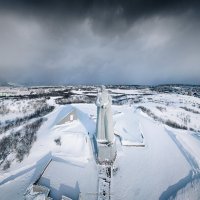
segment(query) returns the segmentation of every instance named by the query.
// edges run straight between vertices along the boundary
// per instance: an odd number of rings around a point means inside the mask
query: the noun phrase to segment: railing
[[[99,200],[99,199],[103,200],[107,200],[114,199],[113,196],[115,195],[111,194],[105,194],[105,195],[97,193],[80,193],[79,196],[79,200]]]

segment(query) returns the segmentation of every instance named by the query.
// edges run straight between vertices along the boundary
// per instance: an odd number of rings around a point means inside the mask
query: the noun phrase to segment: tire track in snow
[[[199,166],[195,159],[183,146],[178,140],[176,137],[176,135],[170,131],[166,129],[165,129],[168,134],[177,146],[181,152],[182,154],[188,162],[192,168],[194,172],[198,173],[199,172],[200,172]]]
[[[173,185],[169,186],[166,191],[163,192],[160,197],[159,200],[165,200],[169,199],[171,200],[176,198],[178,192],[182,190],[183,190],[184,193],[184,188],[189,184],[193,185],[194,184],[200,182],[200,171],[199,166],[195,159],[183,146],[178,140],[173,132],[170,131],[165,128],[166,131],[170,137],[178,147],[182,154],[185,158],[192,168],[187,176],[183,178]]]

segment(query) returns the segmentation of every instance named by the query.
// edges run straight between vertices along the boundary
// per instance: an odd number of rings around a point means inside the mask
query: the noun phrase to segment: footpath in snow
[[[112,165],[101,164],[103,165],[98,165],[98,200],[110,200],[112,199],[111,188],[112,171]]]

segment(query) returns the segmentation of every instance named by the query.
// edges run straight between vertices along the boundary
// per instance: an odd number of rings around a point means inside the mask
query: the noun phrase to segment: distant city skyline
[[[109,0],[105,1],[89,0],[76,0],[72,1],[52,0],[47,1],[21,0],[16,1],[12,0],[4,1],[0,1],[0,82],[5,81],[30,85],[53,85],[76,84],[131,84],[144,85],[167,84],[200,84],[200,16],[199,12],[200,8],[200,1],[174,0],[153,1],[143,0],[138,1],[136,0]]]

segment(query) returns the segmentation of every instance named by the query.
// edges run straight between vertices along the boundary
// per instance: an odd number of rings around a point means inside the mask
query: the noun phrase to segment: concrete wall
[[[98,162],[101,163],[113,163],[115,160],[117,152],[116,150],[116,146],[115,142],[109,146],[105,144],[106,145],[102,144],[98,144],[98,154],[97,152]]]

